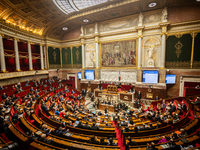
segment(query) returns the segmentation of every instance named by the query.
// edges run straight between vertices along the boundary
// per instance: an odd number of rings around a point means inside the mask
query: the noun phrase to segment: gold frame
[[[116,40],[118,39],[109,41],[98,42],[100,43],[100,69],[136,69],[137,67],[137,59],[138,55],[137,57],[138,53],[138,38],[136,37],[132,38],[131,38],[120,40]],[[127,41],[128,40],[135,40],[136,42],[136,66],[134,67],[102,67],[102,56],[101,58],[102,52],[102,43],[106,43],[118,41]]]

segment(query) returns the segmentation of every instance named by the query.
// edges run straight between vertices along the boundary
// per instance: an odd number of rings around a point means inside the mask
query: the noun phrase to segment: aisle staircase
[[[112,121],[113,125],[113,127],[115,127],[116,136],[118,140],[118,146],[120,146],[121,150],[125,150],[125,146],[123,144],[123,138],[121,137],[121,133],[119,129],[118,130],[117,126],[114,121]]]

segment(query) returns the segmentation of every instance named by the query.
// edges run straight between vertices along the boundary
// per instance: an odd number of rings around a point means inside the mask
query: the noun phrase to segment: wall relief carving
[[[115,20],[103,23],[99,25],[99,31],[101,32],[113,30],[124,28],[132,27],[137,26],[138,22],[138,16],[136,16],[132,17],[134,16],[127,18],[124,19],[123,17],[123,19]]]

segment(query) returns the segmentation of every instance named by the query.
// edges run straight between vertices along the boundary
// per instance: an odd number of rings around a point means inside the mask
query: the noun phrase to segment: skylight
[[[72,12],[78,11],[82,9],[90,7],[104,3],[110,1],[108,0],[53,0],[53,1],[58,8],[66,14],[68,14]]]

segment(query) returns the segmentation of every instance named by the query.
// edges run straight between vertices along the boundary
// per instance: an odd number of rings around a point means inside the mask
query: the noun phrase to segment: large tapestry
[[[166,68],[178,68],[183,69],[190,68],[191,53],[192,45],[192,38],[191,34],[186,34],[182,35],[181,34],[177,35],[169,36],[167,40],[166,49]]]
[[[71,48],[69,47],[67,48],[62,48],[62,68],[71,68],[72,67],[71,62]]]
[[[198,33],[195,38],[194,46],[194,50],[193,63],[193,67],[191,68],[198,69],[200,68],[200,33]]]
[[[136,67],[136,40],[130,40],[126,41],[118,41],[106,43],[101,43],[101,63],[102,67]]]
[[[76,47],[73,47],[72,49],[73,63],[73,68],[81,68],[82,66],[82,47],[80,46]]]
[[[48,56],[49,68],[52,69],[57,69],[61,67],[60,58],[60,49],[58,48],[48,47]]]

